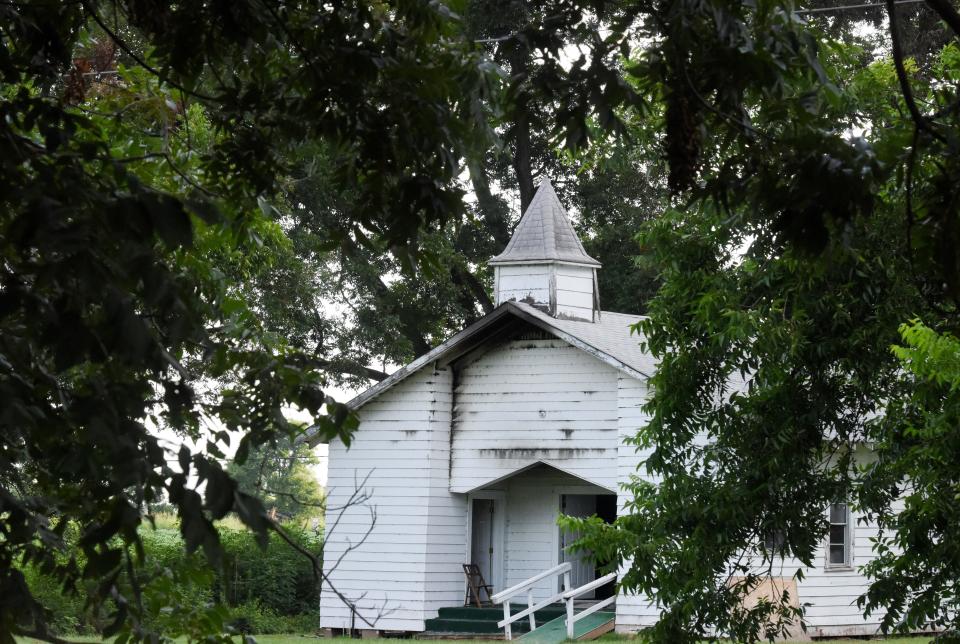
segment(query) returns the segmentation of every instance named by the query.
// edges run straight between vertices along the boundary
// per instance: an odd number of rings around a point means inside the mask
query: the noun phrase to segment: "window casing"
[[[850,568],[852,564],[852,530],[849,506],[845,503],[834,503],[829,506],[829,527],[826,560],[826,568]]]

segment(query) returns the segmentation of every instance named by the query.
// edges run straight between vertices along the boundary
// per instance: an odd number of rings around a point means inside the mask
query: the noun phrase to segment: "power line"
[[[837,12],[849,9],[872,8],[884,8],[887,3],[877,2],[868,3],[853,5],[847,5],[836,7],[827,7],[794,11],[795,14],[825,13]],[[926,0],[895,0],[893,4],[898,5],[914,4],[926,2]]]

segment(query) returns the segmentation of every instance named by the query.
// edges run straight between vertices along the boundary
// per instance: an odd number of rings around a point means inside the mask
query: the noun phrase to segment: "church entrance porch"
[[[561,530],[556,522],[561,514],[580,517],[597,516],[612,522],[616,513],[616,495],[611,491],[549,465],[541,463],[467,494],[468,503],[467,550],[468,563],[476,564],[495,594],[565,562],[571,563],[571,586],[577,588],[603,575],[587,553],[570,552],[569,547],[578,536]],[[562,578],[543,579],[531,589],[535,601],[542,601],[561,590]],[[581,599],[600,599],[611,596],[612,584],[597,589]]]

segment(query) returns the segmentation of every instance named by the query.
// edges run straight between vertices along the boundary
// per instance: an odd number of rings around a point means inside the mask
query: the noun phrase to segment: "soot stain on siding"
[[[518,448],[488,448],[479,450],[480,456],[491,456],[498,459],[519,458],[527,459],[540,457],[554,459],[564,459],[575,458],[593,454],[594,455],[606,453],[607,448],[546,448],[536,447],[530,448],[520,447]]]
[[[448,467],[447,478],[448,482],[452,482],[453,478],[453,472],[454,438],[459,428],[458,396],[460,384],[460,374],[461,370],[455,366],[450,365],[451,374],[450,385],[451,401],[450,405],[451,409],[451,413],[450,428],[448,434]]]

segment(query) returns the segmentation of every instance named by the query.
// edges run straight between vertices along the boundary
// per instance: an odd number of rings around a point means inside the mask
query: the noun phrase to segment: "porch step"
[[[598,611],[583,618],[574,624],[574,640],[582,641],[595,639],[608,632],[613,630],[615,622],[615,612]],[[556,644],[567,639],[565,616],[556,618],[532,631],[518,638],[532,644]]]
[[[447,607],[439,609],[438,617],[426,620],[424,636],[430,637],[439,634],[474,634],[481,635],[501,634],[503,630],[496,625],[503,617],[503,607]],[[565,615],[565,608],[563,604],[555,604],[543,608],[534,614],[539,625]],[[519,635],[529,631],[529,619],[524,618],[513,623],[511,628],[515,634]],[[527,605],[513,605],[510,613],[516,613],[524,609]]]

